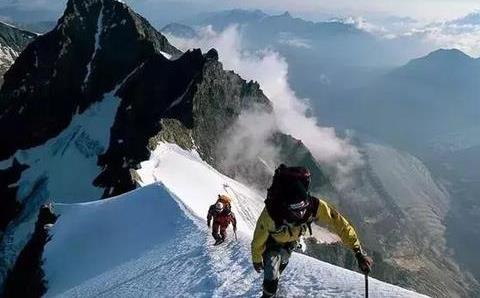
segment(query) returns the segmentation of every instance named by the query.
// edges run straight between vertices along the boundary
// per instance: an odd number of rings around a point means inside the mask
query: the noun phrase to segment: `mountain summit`
[[[25,148],[41,144],[64,129],[71,120],[73,114],[84,111],[93,103],[100,100],[103,94],[112,90],[134,70],[155,53],[165,52],[177,57],[181,52],[174,47],[144,19],[122,3],[117,1],[88,1],[72,0],[67,3],[66,11],[54,30],[37,38],[20,56],[5,76],[5,82],[0,93],[0,111],[3,111],[1,121],[8,127],[16,127],[15,132],[8,130],[0,130],[0,138],[11,140],[0,148],[0,160],[14,153],[16,149]],[[29,118],[28,123],[20,123],[25,118]]]

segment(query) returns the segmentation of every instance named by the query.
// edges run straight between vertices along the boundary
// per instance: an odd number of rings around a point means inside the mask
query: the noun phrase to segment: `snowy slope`
[[[262,197],[243,185],[221,174],[200,159],[197,153],[185,151],[172,144],[159,144],[149,161],[144,162],[138,172],[144,186],[132,192],[107,200],[85,203],[65,204],[55,203],[55,211],[61,215],[51,231],[52,239],[45,247],[44,258],[44,268],[49,289],[45,297],[176,297],[253,297],[259,294],[262,277],[251,269],[249,246],[254,221],[263,207]],[[295,254],[282,279],[281,291],[287,297],[363,297],[363,276],[359,274],[301,255]],[[228,193],[234,196],[234,209],[239,219],[239,241],[229,241],[220,247],[214,247],[204,220],[208,207],[219,193]],[[419,297],[420,295],[371,279],[371,297]]]
[[[22,174],[20,179],[14,186],[19,186],[18,199],[25,205],[18,220],[8,226],[3,237],[3,241],[0,245],[0,256],[8,266],[0,267],[0,277],[4,276],[9,265],[13,264],[18,254],[27,242],[34,230],[34,225],[40,206],[48,200],[60,200],[71,203],[84,201],[86,197],[94,201],[102,196],[103,189],[95,187],[92,183],[94,178],[101,172],[101,168],[97,165],[97,156],[105,152],[110,136],[110,131],[119,102],[118,98],[114,95],[116,88],[110,93],[105,94],[103,101],[95,104],[82,114],[76,114],[71,123],[62,133],[39,146],[24,150],[20,150],[9,159],[0,162],[0,169],[9,167],[15,158],[21,163],[30,166]]]

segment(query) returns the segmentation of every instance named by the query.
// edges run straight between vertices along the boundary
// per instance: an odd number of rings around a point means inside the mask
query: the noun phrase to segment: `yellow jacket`
[[[252,260],[255,263],[259,263],[263,260],[262,256],[266,248],[267,241],[270,236],[278,243],[282,244],[299,240],[300,236],[305,234],[308,228],[307,223],[300,226],[292,226],[283,225],[279,227],[275,227],[274,221],[268,213],[265,207],[257,221],[251,246]],[[334,208],[330,206],[323,200],[319,200],[319,204],[314,221],[316,224],[324,224],[341,238],[342,242],[353,250],[361,249],[360,242],[352,225],[339,213]]]

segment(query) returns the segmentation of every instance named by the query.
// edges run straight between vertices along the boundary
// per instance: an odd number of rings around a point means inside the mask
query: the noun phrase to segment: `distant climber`
[[[215,240],[214,245],[218,245],[224,242],[227,236],[227,229],[231,222],[235,235],[236,233],[236,219],[234,214],[231,210],[231,199],[227,196],[223,195],[219,195],[217,200],[215,204],[210,206],[207,217],[207,224],[210,229],[211,223],[213,218],[212,235]]]
[[[274,297],[277,291],[280,276],[287,266],[291,253],[298,244],[299,238],[308,232],[312,235],[311,223],[324,224],[339,235],[344,244],[352,249],[358,262],[360,270],[367,275],[370,271],[374,261],[363,252],[357,235],[353,227],[338,211],[323,200],[311,196],[308,192],[311,176],[308,169],[301,167],[288,167],[282,164],[276,169],[272,184],[268,190],[267,197],[265,201],[266,205],[257,222],[251,246],[251,252],[254,269],[258,272],[264,271],[263,292],[263,297]]]

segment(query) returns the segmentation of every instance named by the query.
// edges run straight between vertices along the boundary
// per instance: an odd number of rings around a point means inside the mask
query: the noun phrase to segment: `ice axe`
[[[368,298],[369,296],[368,281],[368,273],[365,273],[365,297]]]

